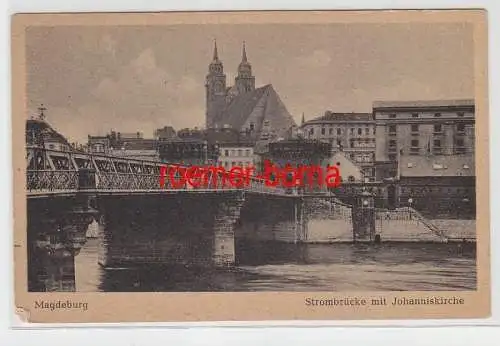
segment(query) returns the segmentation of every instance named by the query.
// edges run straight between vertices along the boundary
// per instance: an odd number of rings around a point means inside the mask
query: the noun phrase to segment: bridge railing
[[[31,171],[27,170],[27,183],[26,187],[28,192],[35,191],[67,191],[76,190],[78,187],[78,172],[73,170],[60,170],[56,171],[52,170],[37,170]]]
[[[236,185],[231,182],[231,177],[227,174],[216,172],[211,172],[206,176],[200,177],[199,184],[195,185],[185,179],[165,177],[162,181],[158,172],[152,173],[108,172],[89,169],[80,169],[79,171],[75,170],[27,170],[27,191],[32,192],[40,192],[75,191],[81,188],[82,181],[86,189],[94,189],[106,191],[141,191],[164,190],[240,190],[251,192],[278,195],[300,195],[308,193],[307,189],[294,187],[287,188],[280,185],[274,186],[266,184],[265,180],[254,177],[244,178],[248,180],[244,184]]]
[[[297,188],[286,188],[279,185],[275,186],[266,185],[265,179],[260,179],[256,177],[251,177],[248,184],[243,188],[247,191],[260,193],[264,193],[284,195],[298,195],[299,191]]]

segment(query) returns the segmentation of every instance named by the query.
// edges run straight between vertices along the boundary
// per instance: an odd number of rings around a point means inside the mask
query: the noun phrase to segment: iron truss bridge
[[[176,193],[188,191],[195,193],[221,193],[239,191],[244,191],[254,193],[287,196],[309,196],[328,195],[327,190],[315,191],[277,186],[266,186],[264,180],[252,177],[240,188],[227,183],[228,179],[219,173],[210,172],[206,184],[196,187],[186,183],[181,186],[172,186],[169,176],[165,177],[163,187],[160,183],[160,167],[174,163],[141,160],[114,156],[74,152],[64,152],[36,147],[27,147],[27,154],[26,188],[28,198],[44,197],[50,195],[72,195],[82,188],[82,180],[86,189],[102,194],[133,194]]]

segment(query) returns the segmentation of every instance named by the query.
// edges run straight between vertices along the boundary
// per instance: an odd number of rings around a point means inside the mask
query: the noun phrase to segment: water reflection
[[[196,267],[151,265],[139,267],[104,270],[97,265],[97,239],[90,239],[76,260],[77,291],[133,292],[204,291],[353,291],[368,290],[372,291],[391,290],[472,290],[476,288],[476,253],[475,244],[393,243],[386,243],[371,245],[344,243],[328,244],[313,244],[251,243],[238,240],[236,248],[238,261],[236,270],[230,271],[201,269]]]

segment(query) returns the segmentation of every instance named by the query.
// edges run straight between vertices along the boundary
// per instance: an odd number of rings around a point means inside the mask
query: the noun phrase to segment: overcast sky
[[[246,40],[248,59],[252,65],[257,87],[271,82],[290,112],[299,123],[303,111],[307,120],[323,114],[325,110],[344,112],[369,112],[374,100],[411,100],[473,98],[473,49],[472,28],[464,24],[351,24],[307,25],[278,24],[272,25],[187,25],[140,27],[32,27],[27,30],[28,98],[29,117],[42,102],[48,108],[47,120],[71,140],[86,141],[88,134],[105,134],[112,129],[123,132],[143,131],[146,137],[152,137],[155,128],[170,125],[177,129],[204,125],[205,100],[204,81],[212,56],[213,40],[217,39],[219,55],[231,85],[234,81],[237,66],[241,60],[241,43]]]

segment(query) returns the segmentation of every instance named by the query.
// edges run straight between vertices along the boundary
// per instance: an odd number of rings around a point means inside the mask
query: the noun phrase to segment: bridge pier
[[[199,195],[189,192],[151,196],[130,196],[118,199],[112,196],[100,197],[98,201],[100,216],[98,220],[99,234],[99,243],[98,262],[102,267],[107,268],[147,265],[219,267],[232,267],[235,263],[235,230],[244,201],[244,193],[240,190],[233,193],[207,194]]]
[[[214,217],[214,222],[213,229],[214,233],[213,246],[213,255],[212,257],[213,265],[217,267],[229,267],[234,266],[236,258],[235,251],[235,230],[236,224],[239,219],[242,207],[244,203],[244,197],[242,193],[239,193],[233,198],[229,200],[221,202],[218,208],[217,213]]]
[[[96,210],[78,206],[57,215],[38,215],[30,220],[28,224],[28,279],[29,291],[39,292],[50,291],[65,291],[70,292],[75,291],[75,265],[74,260],[86,242],[86,231],[94,216]]]
[[[28,290],[36,292],[51,291],[75,291],[75,259],[86,242],[86,234],[88,227],[97,214],[97,210],[90,206],[95,188],[95,172],[88,169],[81,169],[78,173],[77,192],[73,198],[51,198],[28,201],[28,242],[27,246],[28,256]]]

